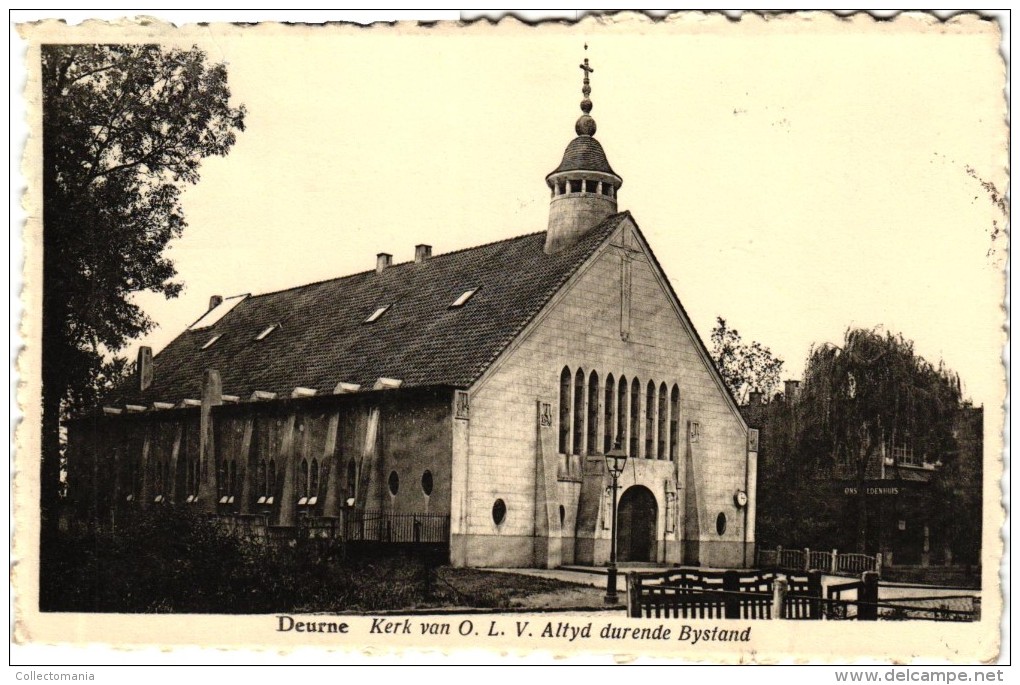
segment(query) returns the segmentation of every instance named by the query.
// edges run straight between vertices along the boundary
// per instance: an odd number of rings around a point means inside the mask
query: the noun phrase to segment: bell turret
[[[617,195],[623,179],[613,171],[600,143],[594,137],[597,123],[590,115],[593,105],[590,99],[591,90],[589,75],[594,71],[586,57],[580,67],[584,73],[582,90],[583,98],[580,104],[582,112],[575,125],[576,138],[569,143],[559,166],[545,178],[552,192],[545,252],[551,254],[573,244],[577,239],[604,219],[617,212]]]

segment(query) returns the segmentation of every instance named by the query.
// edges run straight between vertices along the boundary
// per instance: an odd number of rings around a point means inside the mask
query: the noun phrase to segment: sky
[[[979,404],[1001,404],[1005,236],[992,222],[1005,223],[982,181],[1005,190],[1006,133],[998,34],[952,23],[936,28],[831,19],[729,22],[718,17],[657,24],[641,19],[522,30],[520,25],[355,30],[251,29],[222,25],[146,36],[203,47],[211,60],[226,62],[234,102],[247,107],[247,127],[228,156],[204,160],[199,183],[184,192],[182,203],[189,226],[169,250],[186,290],[174,301],[147,294],[137,299],[159,327],[124,351],[132,357],[141,343],[159,350],[203,313],[211,296],[267,292],[374,268],[376,252],[390,252],[396,262],[411,260],[415,243],[431,243],[436,254],[546,229],[549,195],[543,177],[557,166],[579,113],[583,45],[587,42],[597,134],[613,167],[624,178],[619,207],[631,211],[705,342],[718,316],[786,361],[784,377],[799,378],[811,344],[839,341],[848,326],[881,326],[915,341],[917,352],[960,373],[966,395]]]

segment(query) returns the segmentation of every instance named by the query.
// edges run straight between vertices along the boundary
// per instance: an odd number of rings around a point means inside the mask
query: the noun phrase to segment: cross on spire
[[[586,101],[591,92],[589,76],[594,70],[589,64],[589,60],[585,56],[583,63],[578,66],[584,72],[583,81],[582,93]],[[588,48],[587,42],[583,45],[586,52]],[[590,107],[584,112],[590,111]]]

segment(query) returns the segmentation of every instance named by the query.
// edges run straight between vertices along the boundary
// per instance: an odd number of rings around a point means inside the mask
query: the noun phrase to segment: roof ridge
[[[247,293],[247,299],[252,299],[269,296],[319,285],[341,281],[374,272],[374,268],[340,276],[336,276],[276,290],[257,293]],[[547,233],[547,231],[537,231],[523,234],[451,251],[431,256],[428,261],[444,258],[474,250],[532,237]],[[414,264],[414,259],[390,265],[388,269]]]

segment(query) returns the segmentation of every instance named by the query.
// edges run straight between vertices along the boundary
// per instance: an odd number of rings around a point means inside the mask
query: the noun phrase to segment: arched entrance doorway
[[[650,490],[640,485],[636,485],[627,489],[622,495],[618,504],[618,559],[622,562],[653,562],[657,520],[657,504],[654,496]]]

